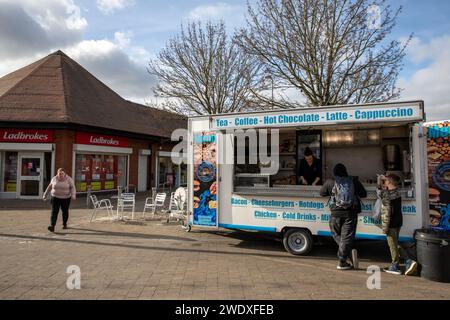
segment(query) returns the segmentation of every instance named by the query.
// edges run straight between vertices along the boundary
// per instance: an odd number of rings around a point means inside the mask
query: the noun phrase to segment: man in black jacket
[[[355,238],[358,217],[357,214],[361,212],[361,207],[360,198],[365,198],[367,194],[366,190],[357,178],[349,176],[346,167],[340,163],[335,166],[333,171],[334,179],[329,179],[325,182],[320,191],[320,196],[330,196],[330,203],[331,215],[329,223],[332,235],[339,247],[338,252],[338,258],[339,260],[337,268],[341,270],[346,270],[352,267],[346,260],[352,259],[353,266],[356,270],[358,267],[357,253],[355,249],[352,250],[354,238]]]

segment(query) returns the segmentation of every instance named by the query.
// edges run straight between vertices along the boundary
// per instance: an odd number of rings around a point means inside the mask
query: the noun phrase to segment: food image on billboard
[[[217,171],[216,148],[216,136],[214,133],[202,132],[203,133],[194,134],[194,170],[193,193],[193,224],[203,226],[217,226]]]
[[[429,196],[430,210],[430,223],[432,227],[450,231],[450,120],[428,124],[427,143],[428,165]]]

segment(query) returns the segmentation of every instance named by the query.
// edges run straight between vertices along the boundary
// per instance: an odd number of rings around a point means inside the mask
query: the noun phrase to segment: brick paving
[[[381,290],[368,290],[366,284],[368,276],[365,269],[370,265],[387,266],[389,252],[384,242],[358,241],[357,245],[360,255],[360,271],[336,271],[335,246],[327,242],[318,245],[309,257],[296,257],[285,252],[280,241],[261,234],[224,230],[208,230],[195,228],[188,234],[175,222],[165,223],[164,219],[147,221],[138,220],[131,222],[109,222],[102,218],[89,224],[90,210],[82,208],[86,200],[80,199],[73,206],[68,230],[61,230],[59,225],[54,235],[46,230],[49,217],[49,206],[36,204],[35,208],[6,209],[4,203],[0,212],[0,299],[334,299],[450,299],[450,284],[433,282],[417,277],[410,277],[381,274]],[[69,265],[78,265],[81,270],[81,290],[68,290],[65,285],[69,275],[65,271]]]

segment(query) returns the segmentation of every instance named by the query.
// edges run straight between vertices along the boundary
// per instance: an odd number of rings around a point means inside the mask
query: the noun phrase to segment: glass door
[[[42,197],[43,183],[43,173],[44,157],[42,153],[26,154],[19,153],[18,184],[17,192],[19,198],[26,199],[31,199],[38,198]]]

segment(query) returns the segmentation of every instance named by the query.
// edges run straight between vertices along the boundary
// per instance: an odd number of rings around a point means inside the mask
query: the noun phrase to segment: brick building
[[[171,132],[177,128],[186,128],[187,122],[184,117],[168,112],[133,103],[124,99],[96,78],[76,62],[62,52],[58,51],[34,63],[0,78],[0,198],[39,198],[58,167],[63,167],[74,178],[78,192],[86,192],[89,188],[97,192],[114,190],[119,186],[134,185],[140,192],[162,184],[170,184],[177,186],[186,182],[186,167],[173,164],[170,157],[173,144],[170,140]]]

